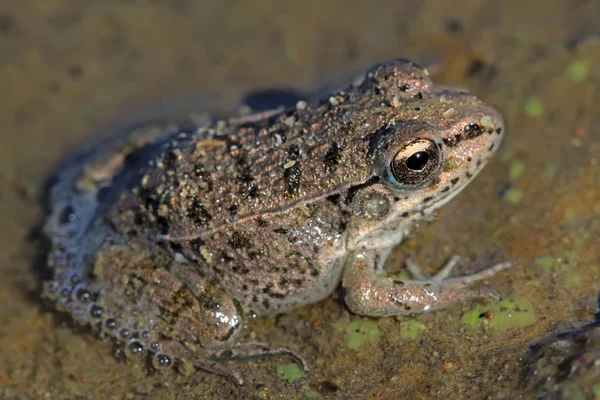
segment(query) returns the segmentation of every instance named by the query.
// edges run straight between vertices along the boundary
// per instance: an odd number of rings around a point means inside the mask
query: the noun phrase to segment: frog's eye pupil
[[[420,171],[426,166],[429,159],[429,154],[424,151],[419,151],[410,156],[406,161],[406,167],[411,170]]]

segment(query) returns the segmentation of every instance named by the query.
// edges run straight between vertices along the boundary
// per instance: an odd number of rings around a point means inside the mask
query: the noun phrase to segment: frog
[[[47,264],[51,273],[44,282],[43,297],[57,309],[104,338],[120,344],[127,359],[149,361],[156,370],[167,370],[176,365],[188,365],[229,378],[241,386],[245,381],[241,373],[229,366],[229,360],[279,356],[291,357],[308,374],[308,363],[299,351],[258,341],[244,333],[249,320],[288,312],[329,297],[338,287],[347,308],[356,315],[372,317],[399,316],[433,311],[462,300],[498,297],[492,289],[471,287],[511,266],[505,261],[470,275],[450,277],[460,259],[454,255],[435,277],[426,275],[411,259],[405,263],[413,278],[402,280],[387,276],[383,267],[390,251],[420,224],[463,190],[492,158],[504,135],[504,121],[497,110],[465,91],[434,85],[427,70],[408,60],[398,59],[375,64],[353,83],[316,100],[299,100],[293,105],[221,117],[200,113],[191,119],[151,118],[123,129],[83,149],[58,168],[48,192],[48,216],[43,229],[51,244]]]

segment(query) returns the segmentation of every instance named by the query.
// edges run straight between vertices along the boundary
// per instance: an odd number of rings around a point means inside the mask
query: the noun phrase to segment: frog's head
[[[458,194],[483,168],[499,146],[504,129],[502,118],[496,110],[473,96],[460,91],[444,89],[434,86],[425,71],[410,62],[398,60],[375,66],[369,71],[359,90],[376,93],[378,105],[383,103],[385,111],[378,110],[378,128],[369,135],[369,151],[372,165],[371,180],[358,189],[351,203],[352,215],[348,233],[348,247],[377,248],[390,246],[400,242],[405,234],[422,218],[431,214]]]

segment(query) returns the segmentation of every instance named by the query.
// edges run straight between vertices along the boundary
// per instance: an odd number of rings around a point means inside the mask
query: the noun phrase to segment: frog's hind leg
[[[352,254],[349,258],[344,270],[344,275],[342,284],[346,292],[345,299],[347,305],[354,313],[369,316],[383,316],[402,315],[427,312],[442,308],[452,303],[463,300],[488,297],[498,298],[495,292],[487,288],[472,289],[468,286],[488,278],[511,266],[511,262],[503,262],[475,274],[456,278],[447,278],[458,263],[458,257],[452,257],[446,265],[437,275],[430,277],[423,273],[420,268],[410,261],[406,263],[415,280],[396,280],[388,277],[378,276],[377,272],[385,261],[381,254],[375,251],[366,251]]]
[[[223,361],[232,360],[245,360],[253,358],[259,358],[279,356],[287,356],[292,358],[299,363],[305,373],[308,373],[308,366],[303,357],[290,349],[283,347],[271,347],[265,343],[253,341],[242,341],[229,346],[225,346],[212,349],[208,349],[203,357],[194,356],[195,352],[188,349],[186,345],[179,341],[170,341],[162,345],[163,349],[170,355],[180,360],[184,360],[190,363],[196,368],[223,376],[232,380],[239,386],[243,386],[245,382],[241,374],[237,371],[222,363]]]

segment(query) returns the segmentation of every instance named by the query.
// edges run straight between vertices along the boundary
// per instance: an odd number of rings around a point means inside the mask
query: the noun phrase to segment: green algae
[[[600,400],[600,384],[595,384],[591,386],[591,391],[594,396],[594,400]]]
[[[545,270],[549,270],[550,269],[554,266],[555,262],[555,258],[554,257],[545,255],[546,256],[540,256],[535,259],[535,264],[541,268]]]
[[[514,182],[515,181],[519,179],[523,174],[525,170],[525,163],[519,160],[515,160],[513,161],[512,161],[509,167],[509,179]]]
[[[515,296],[485,305],[477,305],[463,315],[461,320],[464,325],[470,328],[475,328],[482,327],[485,323],[490,330],[504,330],[532,325],[536,322],[536,316],[534,308],[530,301],[520,296]],[[485,315],[493,315],[493,318],[486,318]]]
[[[304,377],[303,372],[298,364],[294,363],[287,363],[277,367],[277,375],[279,379],[289,381],[287,382],[292,383],[299,379]]]
[[[542,172],[542,177],[544,181],[549,182],[553,180],[556,176],[558,169],[556,165],[551,163],[549,163],[544,166],[544,168]]]
[[[522,190],[517,188],[509,188],[504,195],[504,200],[514,205],[516,205],[520,203],[523,199],[524,195]]]
[[[344,332],[348,348],[352,350],[357,350],[366,343],[377,343],[381,337],[381,333],[377,325],[377,322],[373,320],[360,319],[356,319],[347,324],[343,323],[337,323],[336,329]]]
[[[579,262],[578,258],[573,251],[564,251],[554,255],[545,255],[537,257],[534,262],[541,270],[545,272],[559,275],[567,286],[576,286],[584,282],[582,275],[577,271],[573,269]],[[585,241],[585,235],[582,235],[579,240]]]
[[[532,96],[525,101],[523,105],[523,110],[526,115],[530,117],[535,118],[540,117],[544,112],[544,106],[543,102],[540,98],[536,96]]]
[[[587,79],[589,72],[589,63],[585,61],[581,60],[574,60],[568,65],[567,70],[567,74],[570,81],[575,83],[579,83]]]
[[[414,340],[420,338],[425,330],[426,330],[425,326],[421,323],[413,320],[408,320],[410,321],[403,322],[400,329],[400,335],[401,339],[406,340]]]
[[[588,232],[584,232],[579,234],[574,238],[574,240],[573,241],[576,246],[581,246],[585,245],[589,238],[590,238],[590,234]]]

